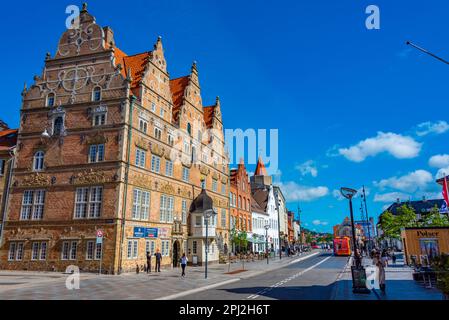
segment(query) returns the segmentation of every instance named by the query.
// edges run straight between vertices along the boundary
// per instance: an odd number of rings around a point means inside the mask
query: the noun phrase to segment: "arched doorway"
[[[174,268],[178,267],[179,263],[180,255],[180,244],[178,240],[175,240],[173,244],[173,266]]]

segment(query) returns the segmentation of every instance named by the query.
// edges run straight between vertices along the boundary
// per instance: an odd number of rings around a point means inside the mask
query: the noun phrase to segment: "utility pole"
[[[368,239],[369,237],[368,246],[368,250],[371,251],[371,226],[368,213],[367,206],[366,198],[366,194],[365,189],[363,184],[362,189],[363,194],[362,195],[365,207],[366,221],[367,219],[368,227]]]

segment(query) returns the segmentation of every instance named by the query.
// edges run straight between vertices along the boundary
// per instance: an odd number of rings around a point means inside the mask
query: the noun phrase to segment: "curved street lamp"
[[[349,188],[343,187],[340,190],[342,196],[349,200],[350,210],[351,222],[353,246],[355,262],[355,263],[358,268],[361,264],[360,258],[357,251],[356,237],[355,233],[355,229],[353,213],[352,198],[357,194],[357,190]]]
[[[265,230],[266,248],[265,252],[266,250],[267,260],[267,264],[269,264],[268,246],[268,231],[270,228],[270,227],[268,224],[264,226]]]

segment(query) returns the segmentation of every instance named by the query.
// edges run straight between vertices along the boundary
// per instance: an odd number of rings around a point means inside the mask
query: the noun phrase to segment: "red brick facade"
[[[252,232],[251,194],[251,188],[245,166],[243,162],[240,162],[237,169],[232,169],[230,172],[231,187],[230,185],[231,217],[232,222],[235,223],[235,230],[241,231]]]

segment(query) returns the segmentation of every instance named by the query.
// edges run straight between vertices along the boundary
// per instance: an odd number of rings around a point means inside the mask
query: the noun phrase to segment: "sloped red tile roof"
[[[266,168],[260,155],[257,163],[256,168],[254,175],[263,176],[267,176],[267,173]]]
[[[173,106],[173,118],[176,122],[177,121],[181,106],[182,106],[185,89],[189,83],[189,76],[185,76],[174,79],[169,80],[169,84],[172,96]]]
[[[132,79],[131,88],[136,88],[139,86],[139,82],[141,81],[151,52],[146,52],[138,54],[131,56],[125,56],[123,59],[124,63],[124,67],[127,73],[130,67],[131,69],[131,75]]]
[[[9,129],[1,131],[0,132],[0,151],[3,151],[8,150],[12,147],[16,145],[17,139],[18,130],[16,129]]]
[[[207,128],[211,128],[212,127],[212,123],[214,114],[215,106],[208,106],[203,108],[204,114],[204,120],[207,127]]]

